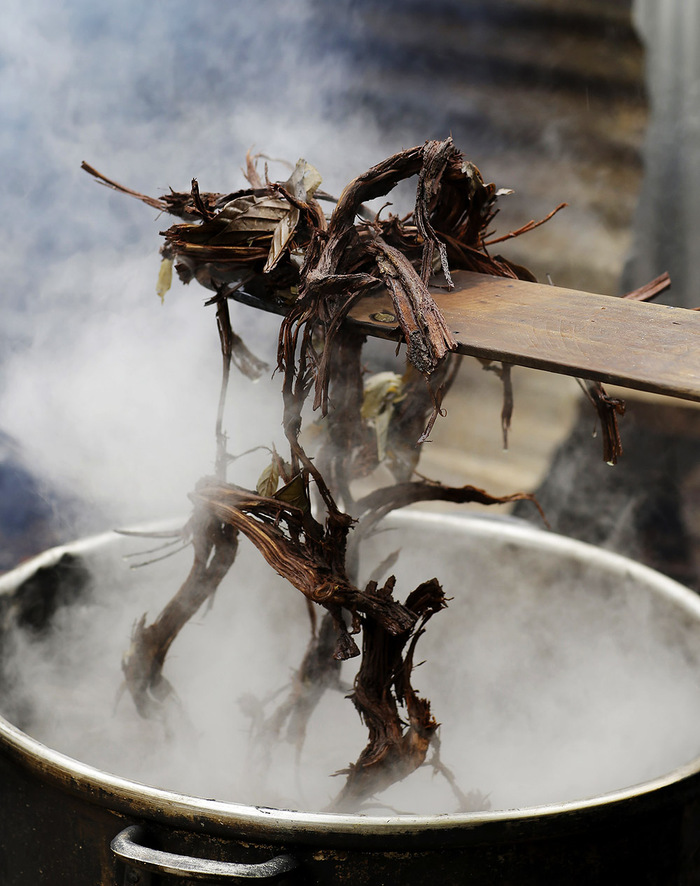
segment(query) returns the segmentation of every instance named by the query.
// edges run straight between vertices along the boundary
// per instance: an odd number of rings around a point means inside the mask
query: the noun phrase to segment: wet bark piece
[[[330,517],[323,527],[308,513],[277,498],[264,498],[229,484],[203,483],[192,496],[197,504],[204,507],[215,519],[243,534],[252,542],[271,567],[312,602],[321,605],[335,616],[339,634],[335,656],[343,660],[360,653],[340,617],[341,609],[346,609],[355,619],[357,612],[378,623],[391,635],[398,635],[411,629],[415,623],[415,616],[389,596],[377,593],[371,585],[362,590],[354,586],[347,575],[345,566],[347,534],[353,519],[345,515],[339,515],[345,519],[335,521]]]
[[[424,763],[431,740],[438,727],[427,700],[419,697],[411,683],[415,648],[428,620],[447,605],[439,581],[433,579],[422,584],[408,596],[405,605],[419,617],[418,626],[413,631],[391,636],[376,622],[364,621],[362,660],[351,698],[369,733],[368,743],[356,762],[348,768],[345,785],[330,807],[334,811],[356,811],[363,801],[407,776]],[[394,579],[390,579],[380,592],[390,596]]]
[[[391,296],[393,307],[407,345],[408,361],[426,376],[431,376],[448,352],[456,349],[456,342],[441,312],[429,291],[410,263],[400,251],[377,239],[367,247],[375,257],[379,271]]]
[[[587,381],[583,387],[597,413],[599,418],[603,443],[603,460],[610,465],[615,465],[623,452],[622,443],[619,432],[617,416],[622,416],[625,412],[625,405],[624,401],[609,396],[601,384],[595,382]]]

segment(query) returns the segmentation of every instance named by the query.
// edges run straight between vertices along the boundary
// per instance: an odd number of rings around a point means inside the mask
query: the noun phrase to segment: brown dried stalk
[[[277,498],[264,498],[229,484],[208,483],[204,480],[192,497],[204,506],[214,518],[244,534],[256,547],[271,567],[312,602],[323,606],[334,617],[339,636],[334,656],[344,660],[360,653],[349,632],[340,610],[348,611],[352,620],[351,630],[356,631],[359,612],[377,622],[390,634],[399,634],[414,627],[415,618],[409,611],[385,595],[376,593],[370,585],[362,592],[350,582],[345,569],[347,534],[353,520],[348,515],[340,515],[343,519],[329,517],[324,527],[314,519],[307,504],[299,506]],[[296,478],[292,483],[303,484]]]
[[[603,460],[611,465],[616,464],[623,451],[618,425],[617,416],[625,413],[625,404],[623,400],[611,397],[607,394],[601,383],[587,380],[583,384],[584,391],[595,408],[600,420],[603,445]]]
[[[102,184],[109,188],[133,197],[158,210],[187,219],[195,220],[201,217],[201,213],[191,192],[176,192],[172,191],[160,198],[151,197],[126,187],[108,178],[83,160],[81,168],[95,178]],[[198,196],[207,209],[207,214],[211,214],[222,195],[206,193]]]
[[[415,628],[398,635],[389,635],[379,623],[363,619],[363,642],[362,659],[351,698],[369,732],[369,740],[356,763],[341,772],[348,777],[342,789],[331,805],[333,811],[356,811],[364,800],[407,776],[424,763],[427,752],[438,725],[431,712],[429,701],[419,697],[411,684],[415,647],[429,619],[447,605],[443,591],[436,578],[420,585],[406,600],[406,607],[420,618]],[[391,598],[395,580],[390,577],[380,592]]]
[[[561,203],[543,218],[537,221],[533,220],[530,221],[518,229],[509,233],[483,241],[483,246],[488,247],[522,235],[535,229],[547,222],[557,213],[569,205],[566,203]]]
[[[665,272],[642,286],[623,295],[623,298],[641,301],[649,301],[671,287],[671,280],[668,272]]]
[[[484,370],[493,372],[497,375],[501,382],[503,387],[503,402],[501,415],[501,419],[503,446],[504,450],[508,450],[508,436],[511,424],[514,405],[513,389],[511,372],[512,368],[512,364],[503,362],[499,363],[495,363],[487,360],[481,360]]]
[[[485,505],[506,504],[518,501],[530,501],[537,509],[546,525],[546,519],[534,495],[529,493],[516,493],[500,497],[491,495],[482,489],[469,485],[458,487],[450,487],[427,479],[409,482],[403,482],[374,490],[357,501],[356,507],[360,517],[354,540],[369,536],[378,523],[393,511],[419,502],[432,501],[441,501],[461,504],[474,503]]]

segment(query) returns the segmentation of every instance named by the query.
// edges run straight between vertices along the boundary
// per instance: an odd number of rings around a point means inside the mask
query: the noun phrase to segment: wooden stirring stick
[[[459,353],[618,385],[700,402],[700,312],[695,311],[464,271],[454,271],[454,291],[434,287],[430,290],[456,339]],[[400,335],[389,294],[384,291],[362,298],[349,313],[349,320],[371,335],[398,340]]]

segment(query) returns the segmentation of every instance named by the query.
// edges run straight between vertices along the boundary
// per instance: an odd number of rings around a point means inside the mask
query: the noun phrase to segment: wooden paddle
[[[454,291],[431,287],[431,292],[455,337],[461,354],[505,362],[700,402],[700,311],[696,311],[463,271],[454,271]],[[371,335],[394,339],[401,337],[389,294],[384,291],[364,297],[350,312],[349,320]]]

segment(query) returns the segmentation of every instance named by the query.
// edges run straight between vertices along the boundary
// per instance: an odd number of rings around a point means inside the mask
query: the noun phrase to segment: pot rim
[[[317,841],[345,836],[384,838],[430,832],[443,836],[446,831],[472,829],[491,825],[576,816],[586,811],[639,800],[700,774],[700,755],[654,779],[592,797],[564,802],[473,813],[386,815],[313,812],[241,804],[229,801],[202,798],[144,784],[104,771],[55,750],[28,735],[0,715],[0,753],[10,753],[26,769],[79,795],[89,794],[93,802],[133,816],[178,818],[201,825],[212,822],[239,835],[271,838]],[[620,555],[534,526],[516,518],[475,514],[458,514],[414,510],[392,515],[391,522],[411,524],[431,522],[469,528],[474,532],[566,553],[600,563],[610,571],[644,581],[700,621],[700,597],[692,591],[652,569]],[[47,550],[0,577],[0,594],[7,593],[38,568],[55,563],[63,554],[87,551],[114,538],[115,532],[106,532]],[[180,521],[168,520],[139,525],[137,530],[182,526]]]

